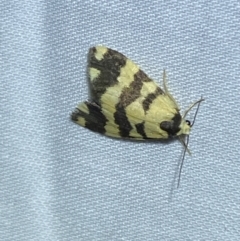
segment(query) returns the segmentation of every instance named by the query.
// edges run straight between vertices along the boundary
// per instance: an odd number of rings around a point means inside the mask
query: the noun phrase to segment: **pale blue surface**
[[[1,39],[0,132],[0,240],[84,240],[195,240],[240,240],[240,146],[239,142],[240,90],[240,4],[238,0],[222,1],[137,1],[58,1],[4,1],[0,3],[1,21]],[[206,100],[201,107],[189,141],[193,157],[186,156],[180,188],[173,191],[171,200],[171,188],[177,163],[181,155],[182,148],[178,141],[167,144],[155,143],[136,143],[110,139],[88,131],[70,122],[69,115],[78,103],[88,98],[86,75],[87,54],[88,48],[97,44],[103,44],[122,52],[141,66],[144,71],[162,86],[162,70],[167,69],[169,88],[184,110],[202,95]],[[193,117],[194,111],[189,117]]]

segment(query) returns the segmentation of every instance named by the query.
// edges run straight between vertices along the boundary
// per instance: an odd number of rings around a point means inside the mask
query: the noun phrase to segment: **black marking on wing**
[[[164,121],[160,123],[160,127],[161,129],[166,131],[169,135],[169,137],[175,136],[180,130],[180,126],[182,118],[180,114],[181,113],[177,113],[177,115],[176,113],[172,119],[172,121]]]
[[[104,58],[100,60],[99,60],[95,58],[96,48],[94,47],[89,50],[89,67],[95,68],[96,69],[100,71],[100,75],[95,79],[94,79],[92,84],[91,85],[92,93],[92,97],[94,101],[98,102],[101,97],[105,92],[107,88],[113,86],[118,83],[117,79],[120,74],[120,69],[126,65],[126,57],[118,52],[114,50],[108,49],[108,51],[104,54]]]
[[[127,87],[123,88],[122,92],[119,99],[119,104],[124,107],[126,107],[140,97],[141,93],[142,85],[143,87],[143,82],[147,82],[152,81],[142,70],[139,70],[134,76],[134,80],[130,83],[129,87]]]
[[[144,122],[140,123],[139,123],[135,125],[137,131],[143,138],[144,139],[148,139],[148,138],[145,132],[144,126]]]
[[[119,102],[116,104],[115,109],[116,107],[116,111],[114,114],[115,123],[120,126],[119,127],[119,131],[121,136],[123,137],[127,137],[131,138],[131,136],[129,136],[130,131],[133,129],[126,114],[125,109],[126,107],[132,103],[138,98],[140,97],[143,84],[143,82],[147,82],[152,81],[142,70],[139,70],[134,76],[134,80],[130,83],[129,87],[127,87],[123,88],[122,92],[119,98]],[[141,131],[143,135],[146,136],[146,134],[143,134],[144,132],[144,126],[139,126],[139,131]]]
[[[147,74],[140,69],[139,70],[136,74],[135,73],[134,79],[138,79],[144,82],[149,82],[154,81],[148,77]]]
[[[101,109],[96,103],[84,102],[86,105],[89,111],[89,113],[86,113],[77,108],[73,113],[72,112],[71,119],[76,122],[77,122],[79,117],[83,117],[85,120],[85,127],[93,131],[98,132],[103,134],[106,132],[104,126],[106,125],[107,119],[101,111]]]
[[[145,113],[149,110],[151,103],[160,95],[164,93],[158,86],[154,93],[150,93],[145,99],[142,104],[143,106],[143,110],[144,108]]]
[[[138,98],[139,98],[141,89],[143,85],[143,83],[141,79],[136,77],[138,76],[136,75],[134,75],[134,81],[128,86],[130,87],[126,87],[123,89],[119,99],[119,105],[123,107],[126,107],[133,102]]]
[[[130,137],[129,134],[132,129],[132,127],[126,115],[125,108],[123,107],[118,103],[116,106],[117,111],[114,114],[114,119],[116,124],[119,125],[119,134],[123,137]]]

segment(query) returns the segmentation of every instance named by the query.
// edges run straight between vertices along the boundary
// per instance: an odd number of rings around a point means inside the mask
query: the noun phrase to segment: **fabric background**
[[[239,126],[240,104],[239,96],[240,88],[240,4],[238,0],[223,1],[219,0],[209,1],[172,0],[168,1],[119,1],[115,0],[89,1],[17,1],[2,0],[0,4],[1,19],[0,118],[0,240],[172,240],[240,240],[240,161]],[[159,143],[134,142],[111,139],[89,131],[71,122],[69,116],[78,103],[88,99],[88,87],[86,73],[88,48],[100,43],[117,50],[130,58],[161,86],[163,69],[167,71],[169,89],[183,110],[202,96],[206,99],[201,106],[191,133],[189,146],[193,156],[186,156],[179,189],[172,188],[177,165],[181,157],[182,147],[178,141]],[[194,115],[194,109],[187,118],[191,120]]]

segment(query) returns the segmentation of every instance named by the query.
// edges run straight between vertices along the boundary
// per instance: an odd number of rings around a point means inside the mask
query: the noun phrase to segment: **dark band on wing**
[[[143,108],[145,112],[149,110],[151,103],[160,95],[164,93],[158,86],[154,93],[150,93],[145,99],[142,104],[143,106]]]
[[[96,47],[89,49],[89,68],[94,68],[100,71],[100,72],[99,76],[95,79],[94,79],[92,85],[91,83],[92,92],[92,96],[94,100],[98,101],[105,92],[107,88],[113,86],[118,83],[117,79],[120,74],[121,68],[125,66],[127,58],[123,55],[114,50],[108,49],[104,56],[101,60],[96,59],[95,55],[96,51]]]
[[[146,73],[145,75],[145,71],[144,73],[140,68],[139,71],[135,74],[134,79],[138,79],[144,82],[149,82],[154,81],[148,77]]]
[[[88,109],[89,113],[86,113],[77,108],[73,113],[72,112],[71,119],[76,122],[77,122],[79,117],[80,117],[84,118],[85,122],[85,127],[93,131],[98,132],[103,134],[106,132],[104,126],[106,125],[107,121],[107,119],[103,113],[102,115],[101,109],[97,104],[88,102],[84,102],[86,105]]]
[[[117,111],[114,114],[114,119],[116,124],[119,125],[119,134],[123,137],[129,137],[129,134],[132,129],[133,129],[126,115],[125,108],[121,106],[119,105],[121,104],[117,104],[116,107]]]
[[[136,74],[135,76],[134,74],[134,81],[127,87],[123,88],[122,92],[119,99],[119,103],[122,107],[126,107],[133,102],[138,98],[139,98],[141,89],[143,85],[143,83],[141,79],[137,78]]]
[[[144,129],[144,122],[140,123],[139,123],[135,125],[137,132],[144,138],[142,139],[147,139],[147,136]]]
[[[119,99],[119,104],[124,107],[126,107],[140,97],[141,93],[142,85],[143,87],[143,82],[147,82],[152,81],[142,70],[140,70],[134,75],[134,79],[129,86],[130,87],[126,87],[123,89]]]

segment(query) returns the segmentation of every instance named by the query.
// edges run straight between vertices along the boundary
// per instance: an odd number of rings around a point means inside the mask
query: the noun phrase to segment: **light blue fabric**
[[[89,1],[17,1],[2,0],[0,4],[1,20],[0,117],[0,241],[25,240],[166,240],[232,240],[240,240],[240,146],[239,142],[240,90],[240,4],[238,0],[192,1],[188,0],[176,1],[119,1],[115,0]],[[97,44],[102,44],[122,52],[139,65],[145,72],[162,86],[162,78],[163,68],[167,71],[169,88],[183,110],[202,96],[206,99],[201,106],[190,137],[190,146],[193,156],[186,156],[179,189],[171,190],[177,165],[181,157],[182,147],[178,141],[167,143],[149,143],[114,140],[89,131],[70,122],[69,116],[79,102],[88,99],[88,88],[86,74],[87,56],[88,48]],[[194,109],[188,116],[191,121],[194,115]]]

